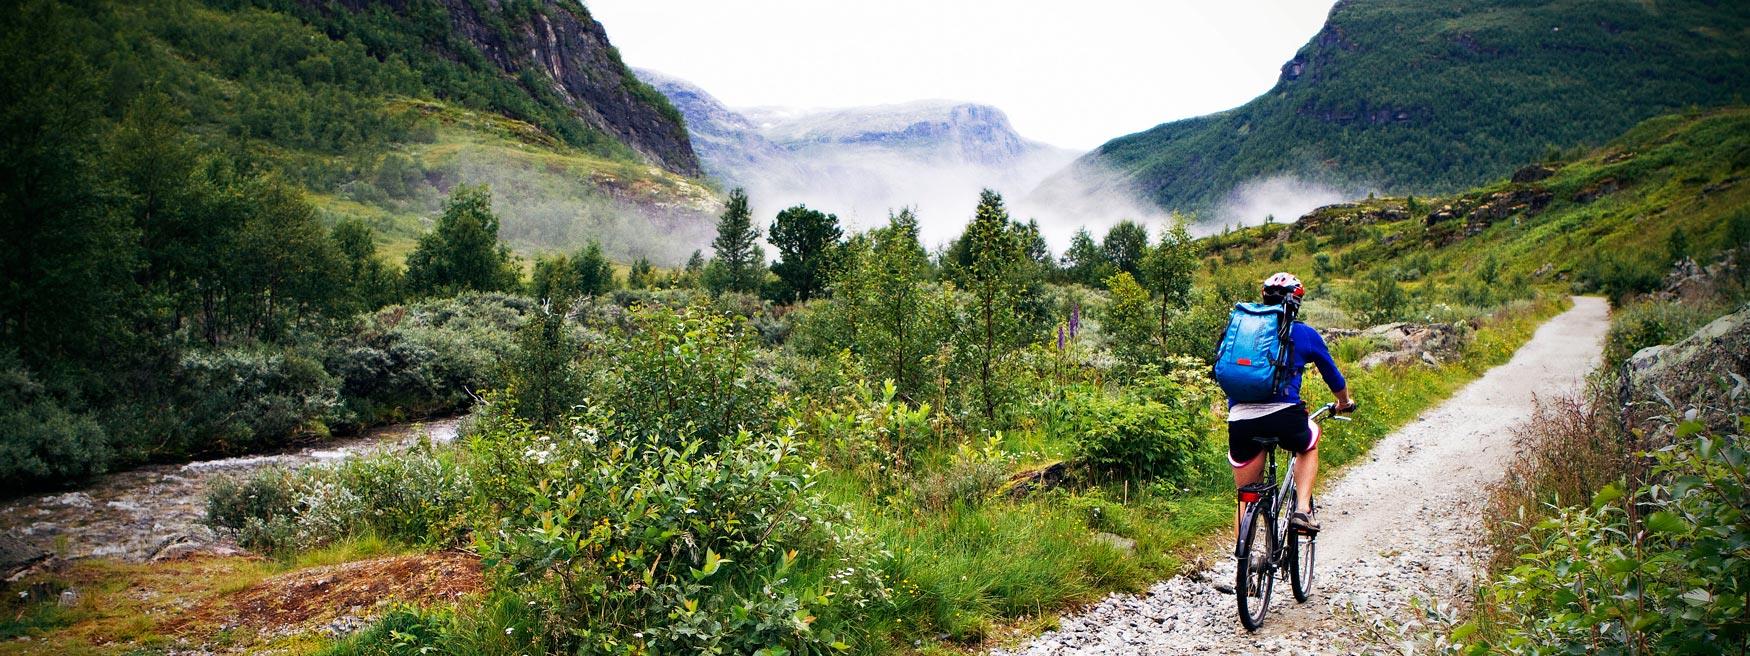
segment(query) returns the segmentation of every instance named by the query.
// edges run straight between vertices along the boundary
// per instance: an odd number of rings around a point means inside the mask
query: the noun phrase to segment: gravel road
[[[1214,581],[1232,581],[1231,545],[1209,553],[1185,573],[1157,584],[1143,595],[1115,595],[1060,621],[1059,628],[1015,649],[995,652],[1007,656],[1082,654],[1354,654],[1378,652],[1378,634],[1368,629],[1381,621],[1400,624],[1415,619],[1412,598],[1461,605],[1468,599],[1482,552],[1479,530],[1483,486],[1499,477],[1512,448],[1511,428],[1531,414],[1535,397],[1575,392],[1597,365],[1608,320],[1607,302],[1599,298],[1575,298],[1573,308],[1547,322],[1507,363],[1492,370],[1410,424],[1379,441],[1368,457],[1319,490],[1321,525],[1315,595],[1306,604],[1295,604],[1286,582],[1278,582],[1265,627],[1249,635],[1240,626],[1233,597],[1213,590]],[[1365,403],[1368,391],[1359,388],[1357,395]]]

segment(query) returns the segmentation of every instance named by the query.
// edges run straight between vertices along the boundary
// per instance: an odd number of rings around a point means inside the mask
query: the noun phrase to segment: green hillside
[[[1690,107],[1743,102],[1743,80],[1750,76],[1750,5],[1734,2],[1595,0],[1515,1],[1493,0],[1423,3],[1354,0],[1337,3],[1323,29],[1286,64],[1274,88],[1243,106],[1216,114],[1173,122],[1110,141],[1087,158],[1113,167],[1144,196],[1171,210],[1207,210],[1220,205],[1237,186],[1260,177],[1290,175],[1353,190],[1379,189],[1391,193],[1448,193],[1508,175],[1515,167],[1562,149],[1603,143],[1650,116]]]
[[[1400,319],[1449,312],[1453,306],[1488,304],[1539,287],[1561,292],[1606,293],[1617,299],[1658,289],[1677,259],[1687,256],[1705,264],[1750,242],[1750,185],[1743,184],[1750,169],[1750,108],[1734,106],[1649,119],[1606,146],[1561,164],[1528,166],[1516,175],[1520,182],[1503,180],[1451,196],[1378,198],[1322,208],[1289,225],[1273,224],[1253,227],[1206,239],[1207,265],[1219,275],[1252,280],[1276,270],[1298,271],[1329,294],[1314,294],[1321,304],[1346,306],[1349,314],[1375,303],[1384,280],[1405,294]],[[1322,307],[1320,311],[1345,314],[1344,308]]]
[[[54,32],[53,53],[83,85],[96,91],[100,113],[111,122],[145,102],[204,150],[275,172],[306,192],[331,223],[347,218],[363,219],[386,238],[391,253],[407,250],[457,183],[485,183],[504,188],[495,207],[505,218],[504,237],[523,252],[576,249],[592,238],[601,239],[611,256],[628,261],[641,254],[679,261],[688,252],[654,234],[676,228],[691,238],[715,206],[714,192],[695,179],[700,172],[677,113],[661,96],[632,77],[582,5],[523,1],[490,6],[458,0],[412,0],[387,6],[319,2],[194,0],[79,2],[28,3],[13,17],[19,28]],[[566,66],[602,68],[585,72],[606,82],[561,80],[525,57],[504,54],[536,26],[546,26],[571,42]]]

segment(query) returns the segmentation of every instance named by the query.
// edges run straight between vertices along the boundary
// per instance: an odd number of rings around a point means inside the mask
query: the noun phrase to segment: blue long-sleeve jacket
[[[1289,376],[1277,394],[1267,403],[1303,403],[1299,393],[1306,364],[1316,365],[1325,383],[1334,391],[1346,389],[1346,380],[1338,369],[1321,335],[1313,328],[1297,321],[1291,327],[1291,337],[1293,345],[1288,372]],[[1229,407],[1235,403],[1230,399]]]

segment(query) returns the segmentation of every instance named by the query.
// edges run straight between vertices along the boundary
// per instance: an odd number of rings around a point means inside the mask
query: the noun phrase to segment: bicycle
[[[1295,600],[1304,603],[1309,597],[1313,588],[1317,533],[1297,530],[1287,520],[1293,509],[1283,513],[1283,503],[1292,503],[1296,496],[1292,473],[1297,454],[1291,453],[1279,484],[1276,457],[1277,437],[1256,437],[1255,441],[1262,445],[1268,457],[1267,472],[1260,481],[1238,488],[1238,500],[1246,504],[1235,549],[1236,567],[1235,595],[1242,624],[1250,632],[1262,627],[1273,589],[1278,570],[1290,581]],[[1309,418],[1318,423],[1328,416],[1344,421],[1350,420],[1335,413],[1336,403],[1327,403]],[[1315,513],[1317,506],[1308,501]]]

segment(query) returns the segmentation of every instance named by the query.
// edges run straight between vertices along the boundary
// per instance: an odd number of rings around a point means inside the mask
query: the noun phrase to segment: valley
[[[1342,2],[1257,99],[1225,112],[1173,120],[1082,153],[1029,139],[1022,108],[912,94],[812,108],[750,102],[811,81],[758,75],[746,90],[629,66],[589,8],[571,0],[24,0],[0,28],[0,138],[0,654],[626,654],[1527,653],[1739,653],[1750,639],[1745,472],[1750,394],[1750,108],[1742,105],[1750,16],[1730,2]],[[1229,540],[1236,500],[1224,344],[1237,304],[1290,306],[1342,374],[1271,389],[1268,401],[1315,406],[1352,394],[1361,408],[1317,442],[1322,543],[1317,589],[1304,606],[1280,583],[1264,626],[1248,633],[1215,583],[1234,576]],[[989,56],[931,62],[929,74],[966,81],[1002,65],[1001,48],[1058,48],[1066,69],[1032,72],[1042,90],[1072,74],[1172,84],[1171,71],[1231,61],[1101,61],[1101,35],[1054,33],[1049,41],[987,40]],[[1072,8],[1020,7],[960,26],[946,12],[889,26],[896,47],[1041,24]],[[656,45],[695,57],[853,57],[746,40],[733,52],[664,37]],[[801,15],[750,2],[718,29],[781,26]],[[698,17],[681,11],[630,31],[660,37]],[[1256,341],[1301,353],[1303,326]],[[1208,28],[1182,12],[1161,38]],[[1259,281],[1294,273],[1301,297]]]

